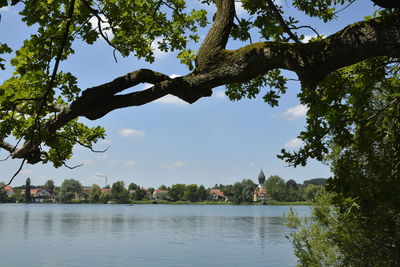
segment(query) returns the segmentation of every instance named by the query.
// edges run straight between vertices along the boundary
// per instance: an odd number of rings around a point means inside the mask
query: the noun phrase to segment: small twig
[[[76,166],[70,166],[68,165],[64,162],[62,162],[63,166],[69,169],[73,169],[78,168],[84,166],[84,164],[74,165]]]
[[[300,41],[296,35],[294,35],[283,18],[280,12],[273,2],[272,0],[267,0],[268,5],[269,5],[275,14],[275,15],[279,21],[280,24],[291,39],[297,43],[300,43]]]
[[[370,116],[367,120],[368,121],[372,120],[374,118],[379,115],[388,108],[393,105],[400,100],[400,97],[398,97],[396,98],[389,103],[387,104],[376,112],[376,113]]]
[[[89,19],[88,17],[84,23],[82,23],[82,25],[71,35],[74,39],[75,37],[79,32],[85,25],[86,24],[89,22],[92,17],[89,17]]]
[[[153,19],[155,20],[156,13],[157,13],[162,3],[162,0],[160,0],[157,5],[155,9],[154,8]]]
[[[26,160],[27,159],[23,159],[21,164],[19,168],[15,174],[14,172],[14,174],[8,183],[1,187],[0,189],[4,189],[5,187],[10,185],[16,176],[19,174],[23,167]]]
[[[66,164],[65,160],[63,160],[61,154],[57,148],[54,148],[56,152],[59,159],[63,165],[64,166],[69,169],[74,169],[80,167],[81,167],[85,164],[81,164],[74,166],[70,166]]]
[[[353,1],[350,1],[350,3],[346,5],[346,6],[339,10],[333,13],[335,15],[339,13],[340,12],[341,12],[346,9],[355,2],[355,0],[351,0]]]
[[[103,32],[101,24],[102,23],[104,22],[100,15],[99,16],[100,12],[99,11],[91,7],[89,3],[85,0],[83,0],[83,2],[87,9],[97,18],[98,22],[98,27],[99,33],[102,37],[107,43],[109,45],[114,48],[113,54],[114,58],[114,59],[118,64],[118,61],[116,57],[115,51],[119,51],[118,47],[117,47],[113,44],[112,44],[107,35]],[[108,18],[107,21],[108,23]]]
[[[70,141],[75,142],[82,146],[91,150],[92,152],[97,153],[103,153],[107,151],[110,147],[109,145],[106,149],[102,150],[95,150],[90,146],[83,143],[75,139],[73,139],[63,135],[58,134],[55,136],[58,136],[62,138],[66,139]]]
[[[321,38],[321,35],[312,27],[308,25],[305,25],[301,26],[293,26],[289,28],[292,29],[297,30],[303,28],[308,28],[312,30],[318,37],[319,38]]]

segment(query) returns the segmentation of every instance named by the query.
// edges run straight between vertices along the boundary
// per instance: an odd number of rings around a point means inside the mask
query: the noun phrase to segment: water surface
[[[21,204],[0,204],[0,266],[209,266],[296,266],[296,261],[291,244],[285,237],[289,232],[280,216],[289,210],[289,206],[243,206],[187,205],[102,205]],[[293,209],[301,214],[309,213],[309,206],[294,206]]]

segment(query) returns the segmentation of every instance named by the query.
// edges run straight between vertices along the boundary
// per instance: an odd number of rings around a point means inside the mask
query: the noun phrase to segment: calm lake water
[[[296,261],[291,243],[284,237],[289,231],[280,217],[289,210],[289,206],[214,206],[190,205],[109,205],[13,204],[0,204],[0,266],[210,266],[296,266]],[[301,214],[309,213],[309,206],[294,206],[293,209]]]

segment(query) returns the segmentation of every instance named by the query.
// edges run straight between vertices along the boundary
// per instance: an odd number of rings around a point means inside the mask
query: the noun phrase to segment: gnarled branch
[[[190,103],[212,94],[212,89],[218,86],[236,82],[244,82],[267,72],[273,69],[280,68],[296,72],[304,88],[312,89],[330,73],[338,69],[361,61],[369,58],[379,56],[400,57],[400,15],[396,13],[383,17],[355,23],[324,39],[305,44],[301,43],[266,42],[254,43],[232,51],[225,50],[226,44],[234,15],[234,0],[216,0],[218,9],[214,24],[198,53],[195,71],[185,76],[172,79],[166,75],[146,69],[142,69],[120,77],[110,82],[85,90],[80,97],[69,106],[65,106],[58,114],[48,121],[44,130],[51,134],[55,134],[57,130],[76,118],[82,116],[92,120],[98,119],[116,109],[142,105],[160,98],[168,94],[174,95]],[[126,94],[122,94],[124,90],[144,82],[154,84],[151,88]],[[33,151],[25,150],[26,153],[14,153],[14,157],[23,158],[29,158]]]

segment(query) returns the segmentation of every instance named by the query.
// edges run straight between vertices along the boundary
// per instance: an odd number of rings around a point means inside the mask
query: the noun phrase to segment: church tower
[[[264,187],[265,177],[265,176],[262,169],[261,170],[258,177],[259,185],[260,188],[263,188]]]
[[[255,202],[259,202],[259,201],[263,202],[267,200],[270,200],[270,197],[268,197],[266,190],[264,186],[265,180],[265,175],[262,169],[261,170],[259,174],[258,179],[259,184],[258,187],[255,188],[253,195],[253,201]]]

